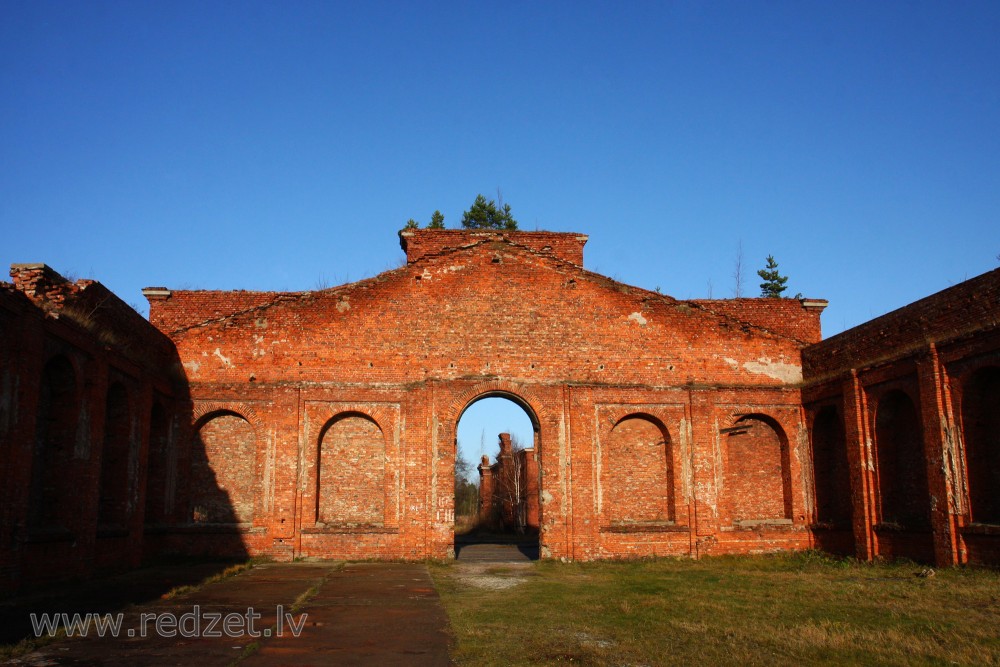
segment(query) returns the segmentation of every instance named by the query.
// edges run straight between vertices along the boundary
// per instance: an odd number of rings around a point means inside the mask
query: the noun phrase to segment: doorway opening
[[[524,405],[503,394],[484,396],[471,403],[461,415],[456,429],[455,502],[455,557],[465,560],[533,560],[538,558],[540,517],[539,494],[538,435],[537,422]]]

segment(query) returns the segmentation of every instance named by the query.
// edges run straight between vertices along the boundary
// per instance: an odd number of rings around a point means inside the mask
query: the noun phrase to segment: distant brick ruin
[[[864,558],[905,556],[938,565],[1000,562],[1000,270],[985,274],[823,341],[819,316],[827,302],[809,299],[680,300],[624,284],[583,268],[584,234],[550,232],[403,230],[406,265],[357,283],[303,293],[147,289],[148,322],[96,281],[68,281],[42,264],[12,266],[13,283],[0,283],[0,470],[3,474],[0,531],[0,591],[9,592],[37,584],[133,567],[145,558],[166,554],[397,559],[447,558],[453,551],[455,429],[464,411],[477,400],[498,395],[521,405],[534,425],[532,488],[542,558],[590,559],[762,552],[816,547]]]
[[[481,525],[490,529],[512,531],[516,533],[537,534],[539,527],[538,481],[538,468],[534,447],[514,449],[510,433],[498,434],[499,450],[496,462],[490,465],[488,456],[484,455],[478,469],[480,475],[479,490],[479,521]]]

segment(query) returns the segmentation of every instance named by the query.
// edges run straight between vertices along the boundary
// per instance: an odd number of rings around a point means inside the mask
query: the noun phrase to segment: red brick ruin
[[[456,424],[470,404],[487,397],[506,397],[524,408],[535,428],[530,479],[542,558],[591,559],[743,553],[818,548],[865,558],[905,556],[937,565],[1000,562],[1000,270],[989,272],[841,334],[821,341],[822,299],[676,300],[583,269],[584,234],[546,232],[407,230],[399,233],[407,264],[369,279],[329,289],[294,293],[147,289],[148,322],[96,281],[68,282],[43,264],[12,266],[13,284],[0,283],[0,470],[3,476],[0,533],[0,591],[132,567],[144,559],[165,554],[386,559],[449,558],[453,549]]]
[[[484,455],[478,469],[480,476],[479,520],[482,525],[495,529],[534,534],[539,530],[538,467],[534,448],[514,449],[510,433],[500,433],[499,437],[499,453],[496,462],[490,465],[488,456]]]

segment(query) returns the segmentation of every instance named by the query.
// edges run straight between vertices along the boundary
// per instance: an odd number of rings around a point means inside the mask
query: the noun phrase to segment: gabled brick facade
[[[582,268],[584,235],[566,233],[408,230],[400,234],[408,264],[367,280],[319,292],[259,293],[158,290],[150,293],[151,321],[174,341],[188,380],[196,422],[210,460],[235,456],[245,465],[217,479],[235,504],[254,507],[239,522],[250,551],[281,556],[420,558],[447,556],[452,548],[454,443],[458,419],[469,404],[485,396],[506,396],[523,406],[535,425],[542,555],[583,559],[656,554],[698,555],[704,553],[802,548],[810,545],[808,446],[800,409],[801,349],[820,338],[819,315],[823,305],[790,300],[683,301],[619,283]],[[753,484],[725,484],[727,471],[745,470]],[[217,420],[243,420],[239,433]]]

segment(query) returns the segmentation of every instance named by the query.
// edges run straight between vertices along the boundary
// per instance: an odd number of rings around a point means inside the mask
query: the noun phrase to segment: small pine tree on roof
[[[764,282],[760,283],[761,291],[761,297],[768,298],[782,298],[782,294],[787,288],[785,284],[788,280],[787,276],[780,275],[778,268],[778,264],[771,254],[767,258],[767,263],[765,267],[757,272]]]
[[[444,220],[444,216],[439,210],[435,210],[431,217],[430,222],[427,227],[429,229],[445,229]]]

